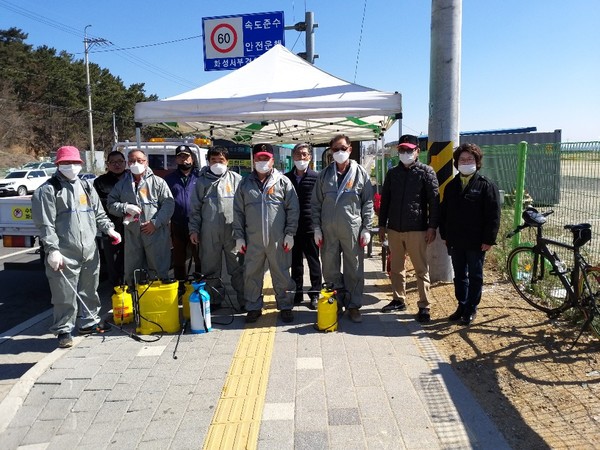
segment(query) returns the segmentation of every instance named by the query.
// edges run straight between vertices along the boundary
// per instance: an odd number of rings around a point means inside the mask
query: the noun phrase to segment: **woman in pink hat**
[[[101,306],[97,290],[99,282],[99,255],[95,240],[98,229],[110,236],[116,244],[121,241],[121,235],[114,230],[114,225],[107,216],[95,190],[87,181],[77,178],[83,163],[78,149],[71,146],[65,146],[58,149],[56,160],[57,170],[53,177],[37,189],[32,196],[32,219],[40,231],[40,240],[47,255],[46,262],[46,273],[51,291],[54,310],[54,322],[50,329],[58,338],[58,347],[67,348],[73,345],[71,333],[75,325],[78,310],[77,297],[82,303],[79,334],[87,334],[104,331],[110,327],[101,320],[98,315]]]

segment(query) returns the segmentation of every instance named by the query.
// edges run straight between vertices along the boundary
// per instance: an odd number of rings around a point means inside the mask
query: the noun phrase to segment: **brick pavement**
[[[288,325],[277,321],[258,440],[254,444],[260,449],[315,449],[508,448],[504,439],[451,369],[440,357],[433,343],[412,316],[417,311],[413,301],[408,311],[396,314],[382,314],[378,311],[390,299],[387,279],[380,272],[380,261],[368,258],[365,262],[366,293],[362,324],[354,324],[345,316],[340,319],[338,332],[321,334],[313,329],[317,314],[302,305],[295,308],[295,322]],[[204,335],[183,335],[178,347],[176,360],[173,356],[177,336],[168,335],[153,343],[140,343],[115,330],[104,335],[77,339],[77,346],[68,350],[57,350],[48,355],[45,365],[30,370],[0,404],[0,412],[10,411],[0,418],[0,441],[5,449],[29,448],[41,449],[158,448],[189,449],[203,446],[230,369],[231,362],[245,327],[243,316],[236,316],[230,325],[216,325],[213,331]],[[214,319],[224,321],[224,315]]]

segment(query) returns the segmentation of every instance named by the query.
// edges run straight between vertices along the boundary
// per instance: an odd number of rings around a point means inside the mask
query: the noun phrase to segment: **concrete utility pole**
[[[305,42],[306,52],[301,52],[297,55],[314,65],[314,59],[318,58],[318,54],[314,53],[315,48],[314,29],[318,27],[318,24],[314,22],[314,12],[305,12],[305,22],[299,22],[292,26],[286,26],[284,30],[294,30],[300,32],[306,32],[306,38]]]
[[[112,44],[108,40],[100,38],[87,38],[87,29],[92,25],[87,25],[84,29],[84,57],[86,73],[86,88],[88,107],[89,138],[90,142],[90,156],[91,172],[95,172],[95,158],[94,135],[93,128],[92,105],[92,100],[89,67],[89,56],[88,58],[89,48],[95,44],[104,45]]]
[[[446,185],[453,177],[452,155],[453,149],[459,145],[460,82],[461,52],[462,0],[432,0],[430,72],[430,105],[428,135],[428,155],[429,162],[436,172],[440,186],[440,196],[443,200],[443,191]],[[439,237],[429,246],[428,251],[431,281],[452,281],[453,273],[450,260],[445,246]]]

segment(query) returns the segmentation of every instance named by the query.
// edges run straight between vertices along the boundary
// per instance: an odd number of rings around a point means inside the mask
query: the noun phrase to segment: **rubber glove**
[[[323,236],[322,232],[320,228],[315,228],[314,233],[314,241],[317,246],[317,247],[321,248],[323,243]]]
[[[64,259],[62,254],[57,250],[52,250],[48,255],[47,259],[48,263],[53,270],[57,271],[63,267],[64,267]]]
[[[141,209],[139,206],[132,204],[127,204],[126,208],[125,209],[125,213],[131,215],[131,216],[135,216],[141,214]]]
[[[246,252],[247,247],[245,239],[243,239],[239,238],[241,239],[236,239],[236,242],[235,253],[243,254],[247,253]]]
[[[289,252],[291,251],[294,245],[294,237],[290,235],[286,235],[284,238],[283,245],[284,252],[288,253]]]
[[[121,235],[112,228],[107,231],[108,236],[112,238],[112,245],[118,245],[120,242],[121,244],[122,239]]]
[[[371,239],[371,235],[369,231],[365,229],[363,229],[360,234],[359,244],[362,248],[368,245]]]

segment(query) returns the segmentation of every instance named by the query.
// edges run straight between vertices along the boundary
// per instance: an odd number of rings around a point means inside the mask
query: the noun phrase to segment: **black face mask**
[[[193,166],[193,164],[191,163],[186,163],[182,164],[178,164],[177,168],[183,171],[186,171],[192,168]]]

